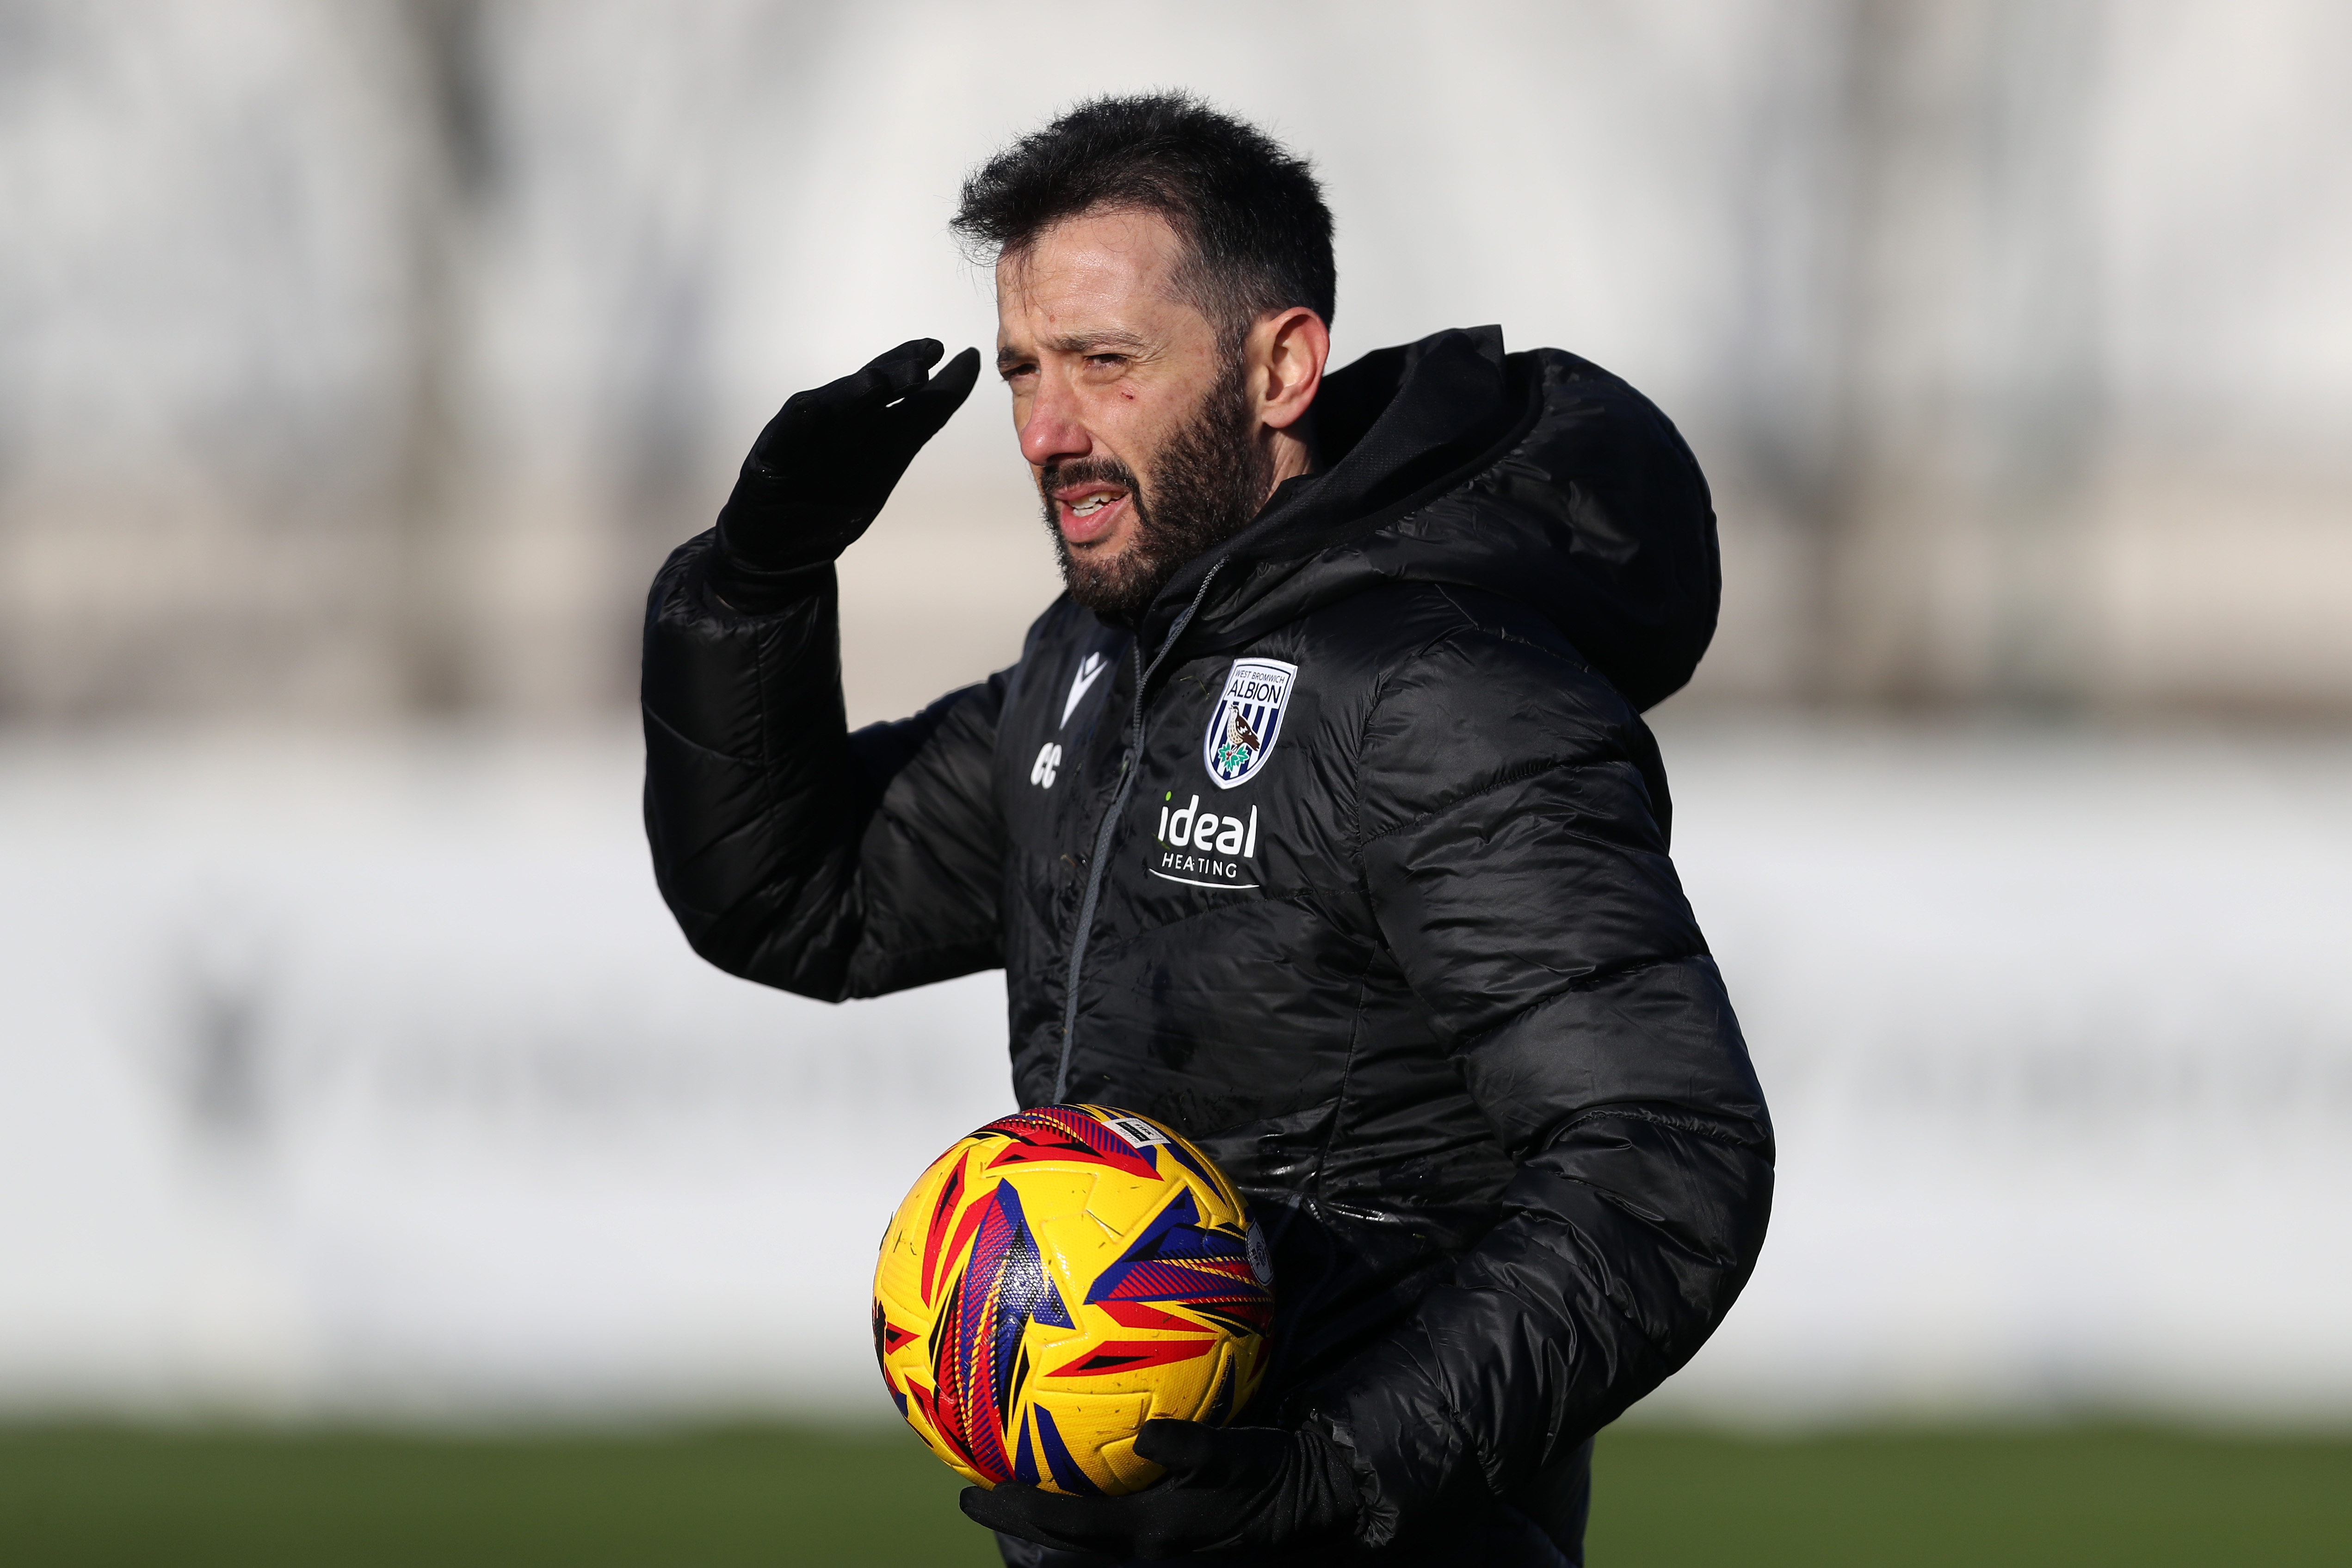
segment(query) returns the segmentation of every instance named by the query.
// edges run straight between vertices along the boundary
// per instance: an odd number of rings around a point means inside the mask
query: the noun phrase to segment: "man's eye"
[[[1100,366],[1112,367],[1125,364],[1128,356],[1118,353],[1098,353],[1087,356],[1088,363]]]
[[[1034,374],[1036,369],[1034,363],[1021,363],[1000,368],[1000,374],[1003,380],[1010,382],[1024,376]]]

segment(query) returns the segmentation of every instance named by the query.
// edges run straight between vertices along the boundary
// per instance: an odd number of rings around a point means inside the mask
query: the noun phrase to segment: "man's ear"
[[[1253,328],[1249,344],[1259,421],[1276,430],[1289,429],[1304,417],[1318,394],[1331,346],[1328,328],[1319,316],[1305,307],[1293,307],[1261,319]]]

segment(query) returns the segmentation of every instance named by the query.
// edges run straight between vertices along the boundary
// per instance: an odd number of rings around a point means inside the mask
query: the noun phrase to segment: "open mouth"
[[[1129,494],[1124,489],[1096,489],[1073,499],[1060,499],[1058,523],[1064,538],[1072,544],[1086,544],[1098,542],[1110,531],[1122,513]]]

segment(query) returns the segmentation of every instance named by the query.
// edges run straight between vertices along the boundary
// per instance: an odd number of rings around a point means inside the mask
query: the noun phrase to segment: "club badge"
[[[1276,742],[1297,668],[1282,661],[1244,658],[1234,662],[1223,692],[1212,712],[1203,739],[1203,761],[1211,780],[1227,790],[1250,781],[1263,768]]]

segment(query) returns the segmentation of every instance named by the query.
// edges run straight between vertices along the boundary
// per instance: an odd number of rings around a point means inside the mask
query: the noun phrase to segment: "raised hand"
[[[793,396],[761,431],[718,520],[719,546],[729,570],[751,579],[792,573],[835,560],[871,524],[918,451],[949,419],[971,391],[979,371],[979,353],[967,348],[934,375],[925,374],[944,352],[938,340],[921,339],[900,344],[846,377]]]

